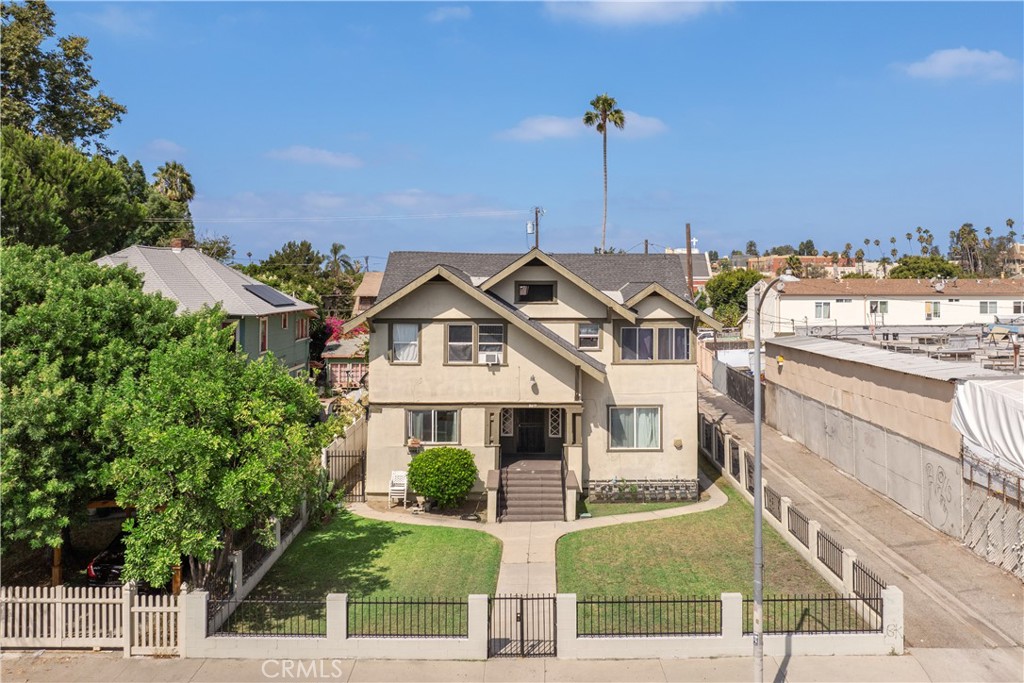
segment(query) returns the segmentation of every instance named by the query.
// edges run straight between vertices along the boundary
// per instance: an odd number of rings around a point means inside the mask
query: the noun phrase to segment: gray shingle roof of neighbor
[[[690,299],[687,282],[685,254],[554,254],[546,254],[599,290],[606,292],[620,292],[622,300],[626,300],[655,281],[682,298]],[[474,286],[497,273],[524,254],[510,253],[408,252],[400,251],[390,253],[377,301],[384,299],[435,266],[443,265],[454,271],[461,271]],[[699,276],[707,268],[704,259],[694,257],[694,276]]]
[[[194,311],[220,303],[227,314],[233,316],[259,316],[310,310],[317,307],[283,293],[292,303],[276,306],[244,288],[248,285],[261,285],[262,283],[192,248],[177,249],[160,247],[132,246],[118,252],[96,259],[95,263],[106,266],[128,265],[142,275],[144,280],[143,289],[145,293],[158,293],[178,303],[179,310]]]

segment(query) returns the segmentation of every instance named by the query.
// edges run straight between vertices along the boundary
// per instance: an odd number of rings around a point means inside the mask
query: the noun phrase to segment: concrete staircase
[[[536,466],[521,461],[512,466],[501,468],[499,522],[564,521],[564,493],[561,480],[561,471],[557,466],[553,469],[547,462]]]

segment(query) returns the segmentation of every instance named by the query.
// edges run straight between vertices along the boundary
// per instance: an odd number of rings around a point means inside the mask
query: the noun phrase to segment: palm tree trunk
[[[602,255],[606,250],[606,229],[607,215],[608,189],[607,156],[607,127],[603,132],[603,151],[604,173],[604,199],[603,210],[602,233],[601,249]]]

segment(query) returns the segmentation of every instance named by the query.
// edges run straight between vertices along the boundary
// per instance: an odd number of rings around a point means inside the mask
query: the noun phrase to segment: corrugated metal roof
[[[1005,373],[995,370],[985,369],[975,364],[967,364],[934,359],[923,356],[897,353],[859,344],[809,337],[777,337],[765,341],[766,346],[775,346],[809,352],[836,359],[869,365],[905,374],[947,381],[993,378],[1008,378]]]
[[[284,306],[274,306],[243,288],[247,285],[257,285],[262,283],[191,248],[178,249],[157,247],[133,246],[95,260],[96,264],[108,266],[128,265],[144,276],[143,292],[158,293],[177,302],[181,310],[194,311],[220,303],[227,314],[234,316],[259,316],[316,309],[315,306],[290,297],[294,303]]]

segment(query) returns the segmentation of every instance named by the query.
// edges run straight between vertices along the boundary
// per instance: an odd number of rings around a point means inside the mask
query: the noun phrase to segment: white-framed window
[[[596,323],[578,323],[577,346],[580,349],[594,350],[601,348],[600,337],[600,325]]]
[[[927,320],[937,319],[941,317],[941,302],[937,301],[925,301],[925,316]]]
[[[497,364],[504,363],[505,335],[505,326],[501,324],[478,324],[477,357],[479,363],[485,363],[496,360]]]
[[[979,312],[982,314],[993,314],[993,315],[997,313],[997,301],[980,301]]]
[[[500,412],[500,435],[503,437],[510,437],[514,435],[514,423],[513,408],[502,408]]]
[[[268,318],[262,316],[259,320],[259,352],[263,353],[268,351],[269,342],[268,337]]]
[[[654,359],[654,328],[622,327],[620,331],[620,340],[621,358],[625,361],[642,361]]]
[[[888,314],[888,301],[884,300],[873,300],[869,302],[869,310],[871,314]]]
[[[609,449],[624,450],[661,450],[661,406],[641,406],[625,407],[609,406]]]
[[[453,324],[447,324],[447,362],[452,364],[465,363],[473,363],[474,328],[473,324]]]
[[[407,438],[414,438],[419,440],[423,443],[448,444],[454,444],[459,442],[459,411],[454,409],[430,409],[426,410],[406,410]]]
[[[1013,306],[1012,310],[1014,315],[1019,315],[1024,314],[1024,300],[1020,301],[1013,301]]]
[[[289,314],[284,312],[281,316],[281,329],[288,329],[289,319]]]
[[[552,438],[560,438],[562,435],[563,426],[562,413],[562,409],[558,408],[548,408],[548,436]]]
[[[657,328],[656,357],[660,360],[690,360],[690,329],[681,327],[670,327],[668,328]]]
[[[815,319],[830,319],[830,312],[831,302],[815,302]]]
[[[309,318],[306,316],[301,314],[297,316],[295,324],[295,330],[296,340],[301,340],[309,337]]]
[[[419,363],[419,339],[420,325],[416,323],[392,323],[391,328],[391,363]]]

